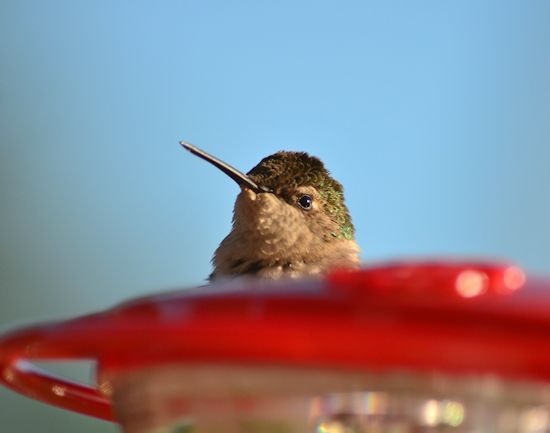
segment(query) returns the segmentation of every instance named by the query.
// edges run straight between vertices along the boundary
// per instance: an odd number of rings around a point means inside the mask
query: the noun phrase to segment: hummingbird
[[[210,281],[231,277],[248,276],[271,279],[309,277],[321,277],[333,268],[358,268],[360,263],[359,255],[360,249],[355,239],[355,233],[350,214],[345,204],[342,185],[332,177],[320,159],[305,152],[280,151],[264,158],[246,174],[191,144],[181,141],[181,145],[190,152],[212,164],[233,179],[241,187],[234,206],[231,232],[221,241],[212,258],[213,271],[209,277]]]

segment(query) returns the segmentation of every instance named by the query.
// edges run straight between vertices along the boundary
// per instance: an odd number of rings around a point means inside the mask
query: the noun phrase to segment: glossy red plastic
[[[39,360],[97,360],[100,373],[114,374],[166,363],[201,363],[305,366],[373,372],[407,371],[417,373],[439,372],[453,375],[494,374],[504,378],[550,381],[550,281],[530,279],[526,282],[523,272],[515,266],[486,263],[402,262],[379,265],[358,271],[336,270],[324,280],[300,280],[272,282],[257,280],[234,280],[222,284],[140,298],[103,312],[67,321],[31,327],[10,333],[0,338],[0,379],[3,384],[25,395],[67,409],[108,420],[114,420],[108,391],[67,381],[38,369],[30,363]]]

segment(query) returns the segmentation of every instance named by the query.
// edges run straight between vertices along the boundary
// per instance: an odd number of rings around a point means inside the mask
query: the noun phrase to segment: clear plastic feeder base
[[[526,382],[504,382],[494,377],[454,377],[438,375],[384,374],[351,373],[340,371],[290,368],[198,365],[172,365],[117,375],[112,383],[105,376],[104,381],[114,390],[112,395],[116,416],[125,433],[397,433],[541,433],[550,432],[550,386]]]

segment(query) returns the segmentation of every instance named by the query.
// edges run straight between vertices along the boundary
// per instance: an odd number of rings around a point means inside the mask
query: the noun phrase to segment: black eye
[[[307,195],[304,195],[299,198],[298,203],[302,208],[307,210],[311,208],[313,200],[311,196]]]

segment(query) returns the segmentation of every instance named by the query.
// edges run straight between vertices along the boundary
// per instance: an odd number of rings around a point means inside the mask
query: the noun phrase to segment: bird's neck
[[[256,238],[252,233],[242,233],[233,230],[222,242],[213,257],[214,271],[210,279],[247,275],[269,279],[322,276],[334,267],[358,268],[359,264],[359,247],[354,239],[334,239],[330,242],[321,241],[315,242],[309,241],[309,245],[293,248],[297,240],[277,241]]]

